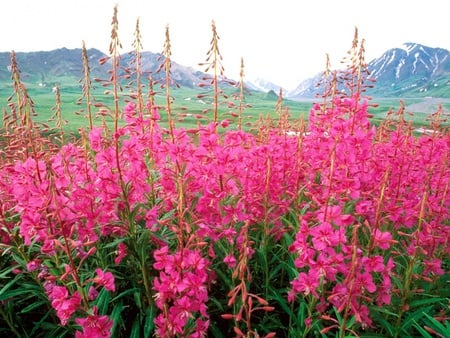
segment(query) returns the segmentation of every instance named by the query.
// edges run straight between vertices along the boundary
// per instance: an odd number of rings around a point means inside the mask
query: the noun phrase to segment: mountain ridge
[[[15,56],[18,67],[21,72],[21,81],[34,83],[40,86],[49,86],[60,82],[66,77],[81,79],[83,76],[82,48],[71,49],[65,48],[61,48],[49,51],[25,52],[15,52]],[[202,79],[206,74],[196,70],[191,67],[184,66],[173,61],[171,70],[172,80],[180,85],[192,88],[202,81]],[[88,56],[91,76],[93,78],[109,79],[110,62],[101,63],[97,62],[108,55],[95,48],[91,48],[86,51]],[[162,72],[158,73],[157,71],[162,62],[162,54],[145,51],[141,53],[141,69],[144,74],[151,74],[154,80],[160,79],[163,75]],[[10,82],[11,75],[10,71],[11,59],[11,52],[0,52],[0,82]],[[128,52],[120,55],[121,61],[120,60],[121,67],[131,66],[135,56]],[[121,69],[122,74],[127,72],[122,68]]]
[[[367,78],[375,80],[373,88],[367,90],[367,94],[376,97],[396,97],[400,96],[423,97],[433,96],[446,98],[450,98],[450,51],[440,48],[428,47],[417,43],[407,42],[398,47],[391,48],[385,52],[379,57],[374,59],[367,63],[367,68],[370,74]],[[311,98],[321,93],[321,87],[316,85],[322,77],[322,73],[318,73],[317,75],[302,82],[295,89],[289,93],[289,98],[294,99]]]

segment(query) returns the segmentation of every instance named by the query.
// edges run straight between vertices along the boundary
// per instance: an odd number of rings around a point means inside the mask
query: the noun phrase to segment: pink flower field
[[[430,337],[449,337],[449,299],[450,178],[449,161],[450,139],[442,108],[430,116],[430,134],[415,134],[402,109],[388,114],[384,122],[376,126],[370,120],[371,99],[364,96],[364,61],[358,56],[343,70],[325,78],[327,91],[311,107],[307,122],[290,115],[288,109],[279,110],[276,118],[259,120],[253,130],[243,130],[237,120],[226,118],[219,112],[197,128],[185,129],[172,121],[170,105],[158,107],[143,93],[112,110],[112,124],[94,123],[70,139],[60,130],[47,134],[32,118],[32,102],[13,67],[14,97],[5,111],[0,143],[0,335],[22,337]],[[112,94],[118,87],[118,76],[111,76]],[[215,98],[221,100],[218,86],[214,87]],[[120,61],[112,50],[112,65]],[[170,66],[170,52],[163,63]],[[354,56],[364,48],[353,48]],[[336,82],[345,89],[336,91]]]

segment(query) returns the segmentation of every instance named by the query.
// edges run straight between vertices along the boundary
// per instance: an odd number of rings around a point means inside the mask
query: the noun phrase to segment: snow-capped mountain
[[[369,77],[375,80],[374,88],[368,90],[368,94],[375,96],[403,96],[407,95],[416,96],[431,96],[430,91],[434,92],[433,96],[450,97],[450,53],[447,49],[429,47],[415,43],[405,43],[398,47],[390,49],[378,58],[376,58],[369,62],[367,66],[370,73]],[[301,83],[295,90],[290,93],[290,98],[312,97],[321,92],[316,86],[323,74],[319,74],[313,78],[308,79]]]
[[[296,99],[308,98],[312,98],[316,96],[316,94],[321,93],[321,89],[317,85],[321,79],[323,74],[324,73],[320,73],[315,76],[311,78],[307,79],[303,81],[293,90],[289,92],[287,98]]]
[[[267,80],[261,78],[257,78],[257,79],[246,81],[246,84],[249,89],[254,90],[260,91],[268,93],[268,92],[272,91],[278,94],[280,89],[281,88],[283,92],[283,95],[286,95],[287,91],[286,89],[274,83]]]
[[[371,72],[370,77],[380,81],[393,81],[393,83],[409,79],[412,76],[417,76],[423,78],[432,78],[449,72],[450,58],[450,54],[447,50],[439,48],[432,48],[414,43],[405,43],[399,47],[391,49],[386,52],[379,58],[373,60],[367,65]]]

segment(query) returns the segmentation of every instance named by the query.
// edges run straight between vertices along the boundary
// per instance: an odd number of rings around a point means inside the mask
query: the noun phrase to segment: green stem
[[[144,286],[146,294],[147,301],[147,305],[148,304],[152,306],[154,303],[150,288],[149,287],[148,273],[147,270],[145,262],[145,257],[141,257],[141,273],[143,277]]]
[[[415,233],[416,235],[414,239],[417,244],[415,247],[413,255],[410,260],[405,273],[405,283],[402,292],[402,296],[400,304],[400,313],[397,319],[396,324],[396,330],[394,338],[397,338],[399,334],[399,327],[400,327],[407,303],[410,297],[411,290],[411,286],[413,275],[413,270],[417,260],[418,260],[418,251],[417,246],[419,242],[419,236],[422,229],[422,224],[424,219],[425,207],[428,195],[426,188],[423,194],[420,207],[418,222],[418,225]],[[427,183],[425,186],[428,187],[429,177]]]

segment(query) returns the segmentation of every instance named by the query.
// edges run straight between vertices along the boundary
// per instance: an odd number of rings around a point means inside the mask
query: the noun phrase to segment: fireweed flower
[[[323,222],[318,225],[314,227],[310,228],[310,233],[312,237],[312,241],[313,245],[316,250],[322,250],[328,247],[334,247],[341,242],[341,240],[345,237],[341,227],[339,230],[335,230],[329,222]]]
[[[26,264],[27,270],[30,272],[37,270],[41,268],[41,263],[39,259],[34,259]]]
[[[92,286],[91,286],[88,291],[88,296],[89,300],[94,300],[96,299],[98,295],[98,291]]]
[[[119,242],[116,253],[117,255],[114,260],[115,264],[118,265],[128,253],[127,254],[127,249],[126,245],[122,242],[120,244]]]
[[[236,259],[233,254],[228,254],[223,260],[223,261],[228,267],[228,268],[232,269],[232,268],[236,267]]]
[[[437,258],[433,258],[435,259],[425,260],[424,262],[425,268],[423,274],[424,275],[438,275],[436,276],[444,275],[445,271],[442,268],[442,260]]]
[[[115,291],[114,276],[111,272],[104,272],[99,268],[98,267],[95,271],[97,276],[93,279],[93,282],[104,287],[106,290],[114,292]]]
[[[302,293],[307,296],[307,295],[312,294],[314,297],[319,298],[317,291],[317,289],[320,285],[321,281],[321,275],[319,270],[311,269],[307,273],[301,272],[297,278],[292,281],[292,288],[289,292],[288,297],[291,302],[297,293]]]
[[[154,206],[145,214],[145,218],[146,228],[154,231],[155,229],[155,225],[157,224],[158,218],[158,206]]]
[[[114,323],[106,316],[97,316],[97,307],[94,307],[93,314],[89,315],[85,318],[76,318],[75,322],[82,327],[82,332],[76,330],[75,337],[78,338],[109,338],[111,334],[111,329]]]
[[[66,288],[62,286],[51,285],[47,285],[48,295],[52,306],[55,310],[57,315],[61,322],[61,325],[65,326],[72,315],[79,307],[81,303],[81,296],[77,291],[71,296]]]
[[[393,241],[392,236],[390,232],[383,232],[378,229],[375,229],[374,233],[373,233],[375,245],[384,250],[389,249],[390,246]]]
[[[381,272],[385,270],[384,260],[382,256],[376,255],[378,256],[366,257],[362,257],[362,262],[363,266],[365,266],[368,271],[377,272]]]
[[[91,149],[97,152],[101,151],[102,147],[102,137],[103,129],[100,127],[95,127],[90,131],[89,136],[90,145]]]
[[[169,337],[177,335],[189,336],[193,334],[205,335],[206,329],[201,325],[187,332],[185,326],[189,320],[208,319],[205,302],[209,299],[206,285],[209,280],[208,269],[209,261],[202,257],[199,250],[192,250],[185,248],[172,254],[168,252],[168,247],[165,246],[158,250],[155,250],[154,255],[155,261],[154,268],[160,271],[159,276],[154,279],[153,289],[156,291],[155,296],[155,302],[158,308],[164,311],[157,316],[155,322],[157,335],[161,337]]]

